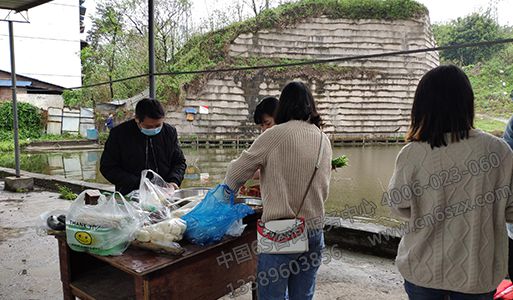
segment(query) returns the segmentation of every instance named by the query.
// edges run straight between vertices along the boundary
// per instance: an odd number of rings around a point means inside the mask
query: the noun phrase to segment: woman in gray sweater
[[[314,293],[316,274],[322,258],[321,254],[324,244],[322,225],[324,214],[324,202],[327,198],[331,173],[332,152],[329,140],[320,128],[321,119],[316,110],[315,103],[311,93],[306,85],[300,82],[292,82],[283,87],[275,117],[276,125],[261,134],[248,150],[244,151],[239,158],[231,162],[227,171],[225,182],[233,190],[238,190],[241,185],[251,178],[258,168],[261,172],[261,191],[263,202],[262,222],[284,219],[304,218],[309,228],[308,240],[309,248],[307,252],[290,254],[275,254],[263,253],[259,254],[257,279],[259,299],[286,299],[287,293],[290,300],[312,299]],[[314,173],[318,157],[320,157],[318,170]],[[311,184],[308,189],[308,184],[311,179]]]
[[[398,154],[394,171],[386,196],[393,214],[406,220],[405,231],[399,246],[396,265],[405,279],[405,289],[410,299],[461,299],[492,299],[495,289],[507,273],[507,243],[506,222],[513,221],[512,175],[513,169],[513,153],[503,140],[473,128],[474,112],[474,97],[470,82],[461,69],[450,65],[438,67],[426,73],[418,84],[411,113],[411,124],[406,138],[409,142]]]

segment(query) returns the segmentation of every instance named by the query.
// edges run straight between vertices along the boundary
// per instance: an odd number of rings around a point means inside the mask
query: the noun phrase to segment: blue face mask
[[[148,136],[154,136],[160,133],[162,126],[159,127],[151,129],[142,128],[142,126],[140,129],[142,133]]]

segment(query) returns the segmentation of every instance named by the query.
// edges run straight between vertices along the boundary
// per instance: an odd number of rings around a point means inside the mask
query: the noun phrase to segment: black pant
[[[509,239],[509,257],[508,266],[509,276],[512,281],[513,279],[513,239]]]

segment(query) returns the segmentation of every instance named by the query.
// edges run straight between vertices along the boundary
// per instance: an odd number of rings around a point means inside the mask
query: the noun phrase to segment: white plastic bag
[[[142,210],[148,212],[148,223],[155,223],[167,219],[169,219],[170,215],[170,211],[167,205],[172,198],[174,193],[174,188],[168,185],[158,174],[151,170],[143,170],[141,174],[141,179],[137,197],[139,201],[139,205]],[[148,174],[152,174],[152,179],[147,178]]]
[[[242,223],[242,219],[240,219],[238,220],[233,222],[225,234],[233,237],[237,237],[241,236],[244,230],[247,225]]]
[[[108,199],[103,195],[101,195],[96,205],[89,205],[85,204],[85,193],[88,191],[84,191],[73,202],[70,207],[66,220],[66,228],[67,242],[71,249],[82,252],[88,252],[100,255],[119,255],[123,253],[130,244],[134,237],[136,230],[142,225],[141,216],[137,210],[132,204],[125,200],[121,194],[115,193]]]

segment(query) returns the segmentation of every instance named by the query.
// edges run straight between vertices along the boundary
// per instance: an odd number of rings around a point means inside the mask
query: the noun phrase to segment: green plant
[[[40,109],[28,103],[19,102],[17,103],[19,135],[21,139],[30,138],[36,138],[42,135],[43,127],[43,123]],[[13,114],[12,101],[0,103],[0,140],[4,140],[11,139],[13,130]]]
[[[87,99],[85,95],[83,90],[79,89],[81,90],[65,90],[62,95],[64,101],[64,105],[68,107],[90,107],[92,106],[92,102]]]
[[[54,141],[67,140],[71,140],[84,139],[83,137],[77,134],[65,133],[64,133],[60,135],[50,134],[44,134],[40,137],[35,140],[39,141]]]
[[[69,188],[65,186],[57,185],[58,190],[60,195],[59,196],[60,199],[70,200],[74,200],[76,199],[78,195],[75,193]]]
[[[335,169],[344,167],[348,165],[348,159],[346,155],[342,155],[342,156],[336,158],[332,160],[332,169],[335,170]]]
[[[434,25],[433,30],[438,46],[448,46],[456,44],[486,41],[498,39],[504,37],[500,27],[494,19],[487,14],[473,13],[463,18],[459,18],[447,24]],[[465,66],[483,61],[491,57],[500,50],[504,48],[503,44],[493,46],[465,48],[447,50],[440,52],[440,56],[443,60],[460,64]]]
[[[14,143],[13,139],[9,139],[11,140],[1,140],[0,143],[0,153],[3,152],[9,152],[14,151]],[[20,140],[19,142],[20,148],[22,148],[27,145],[30,144],[30,140]]]
[[[109,133],[107,132],[99,132],[98,137],[98,142],[103,145],[107,140],[109,136]]]
[[[499,116],[503,118],[509,118],[513,112],[513,95],[510,94],[513,92],[513,45],[509,45],[507,48],[494,54],[492,58],[481,62],[477,64],[464,67],[464,70],[467,74],[472,85],[475,97],[476,111],[488,115]]]

